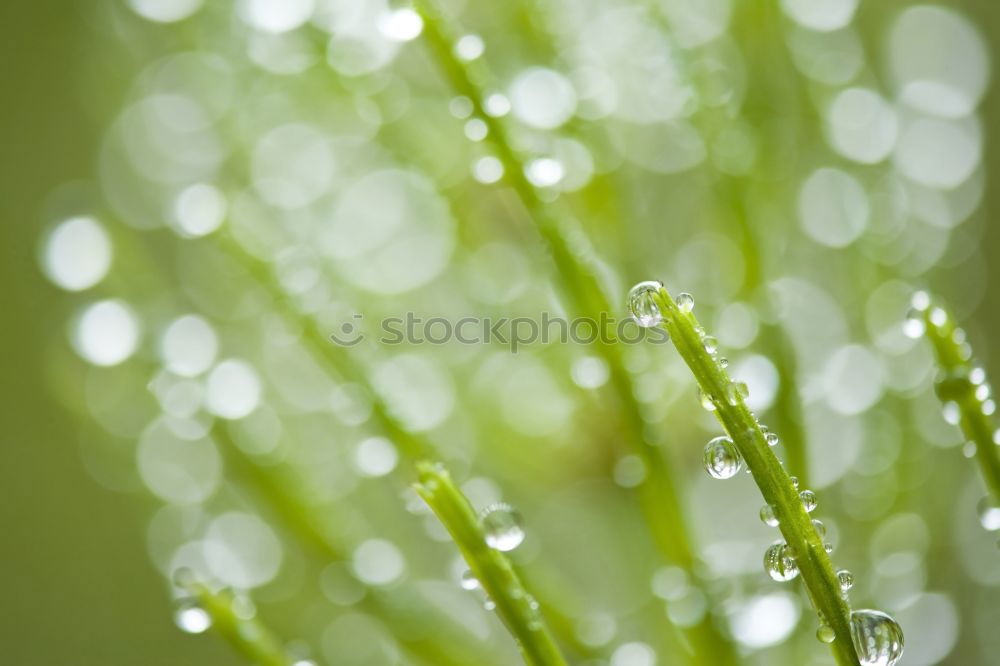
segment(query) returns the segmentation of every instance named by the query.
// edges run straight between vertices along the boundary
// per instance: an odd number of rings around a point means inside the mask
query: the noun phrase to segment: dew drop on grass
[[[492,611],[496,609],[496,604],[492,599],[487,599],[483,605],[484,609],[488,611]]]
[[[815,530],[820,537],[821,538],[825,537],[827,532],[825,524],[821,520],[812,520],[812,524]]]
[[[827,554],[831,554],[833,552],[834,548],[833,544],[829,542],[825,542],[827,543],[824,543],[824,550]]]
[[[788,545],[782,542],[777,542],[768,548],[764,556],[764,566],[765,570],[772,579],[779,582],[784,582],[789,581],[798,576],[799,571],[796,560],[791,554],[791,550]]]
[[[471,570],[465,570],[462,574],[460,580],[461,587],[466,590],[473,590],[480,586],[479,581]]]
[[[711,395],[705,392],[699,388],[699,401],[703,408],[707,411],[716,411],[717,407]]]
[[[798,490],[799,484],[799,482],[798,477],[794,476],[793,475],[790,479],[794,488]]]
[[[822,624],[817,630],[816,635],[818,640],[823,643],[828,644],[832,643],[835,639],[836,635],[832,627]]]
[[[629,292],[627,298],[627,304],[630,313],[638,325],[644,328],[656,326],[662,321],[662,315],[654,296],[663,285],[656,281],[646,281],[636,284]]]
[[[760,519],[766,526],[775,527],[779,525],[779,521],[775,513],[774,506],[767,504],[760,509]]]
[[[1000,530],[1000,505],[990,497],[988,496],[982,498],[977,506],[979,519],[983,528],[989,531],[993,531]]]
[[[918,311],[924,311],[930,306],[930,295],[925,291],[921,290],[914,293],[911,298],[911,306]]]
[[[749,390],[746,384],[742,382],[731,382],[727,387],[727,400],[731,406],[735,406],[749,398]]]
[[[978,366],[970,369],[968,380],[974,385],[981,385],[985,382],[986,378],[985,372],[983,368]]]
[[[525,533],[521,516],[513,507],[504,503],[497,503],[487,508],[482,514],[481,521],[487,545],[499,551],[510,551],[518,547],[524,541]]]
[[[837,578],[842,592],[847,592],[854,586],[854,577],[852,573],[844,568],[837,571]]]
[[[936,307],[930,310],[929,317],[930,323],[934,326],[939,328],[944,326],[947,322],[948,318],[947,314],[943,309]]]
[[[765,433],[765,439],[768,446],[772,447],[776,446],[779,442],[779,438],[776,434],[772,432]]]
[[[728,359],[724,357],[720,357],[718,360],[720,367],[724,369],[728,367],[729,365],[729,361]]]
[[[902,656],[904,645],[903,633],[898,623],[887,614],[874,610],[858,610],[851,613],[851,634],[860,662],[864,666],[894,666]]]
[[[718,341],[715,337],[711,336],[705,336],[702,341],[703,341],[704,348],[707,353],[713,356],[718,353]]]
[[[743,467],[742,457],[732,440],[724,436],[719,436],[709,441],[704,450],[704,460],[705,468],[712,477],[718,479],[730,479],[739,473]]]
[[[942,407],[942,414],[945,421],[952,425],[958,425],[961,418],[961,413],[959,405],[953,401],[949,401]]]
[[[682,292],[676,297],[676,304],[681,311],[687,313],[692,311],[694,306],[694,300],[690,293]]]
[[[205,632],[212,624],[211,617],[198,601],[194,600],[184,600],[179,603],[174,615],[174,620],[177,627],[186,633],[193,634],[199,634]]]
[[[809,490],[805,490],[800,493],[800,498],[806,511],[811,513],[817,506],[817,499],[815,493]]]
[[[962,448],[962,452],[963,456],[969,459],[974,458],[976,454],[977,450],[977,446],[975,442],[970,440],[965,443]]]

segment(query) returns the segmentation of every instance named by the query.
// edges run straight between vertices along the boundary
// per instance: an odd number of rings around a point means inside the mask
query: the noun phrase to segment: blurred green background
[[[358,142],[375,139],[365,104],[377,104],[386,118],[393,103],[393,87],[341,84],[323,62],[296,78],[284,100],[282,76],[246,74],[244,25],[217,17],[230,13],[228,1],[211,8],[214,22],[149,25],[120,3],[35,1],[0,5],[0,68],[5,96],[0,113],[2,247],[5,253],[3,412],[0,483],[3,488],[1,662],[15,664],[243,664],[217,637],[182,635],[173,624],[169,589],[148,555],[148,524],[160,505],[131,472],[111,471],[131,492],[114,493],[87,473],[79,442],[99,436],[82,409],[68,409],[87,374],[66,344],[68,323],[80,300],[45,281],[38,262],[44,236],[55,222],[52,193],[67,182],[97,180],[102,143],[122,108],[137,101],[136,80],[152,61],[193,45],[214,46],[242,70],[239,97],[252,95],[257,106],[239,109],[224,139],[235,146],[224,177],[228,187],[247,180],[249,143],[288,114],[323,124],[327,90],[345,118],[353,99]],[[588,412],[600,402],[571,384],[567,370],[576,352],[532,352],[539,364],[508,384],[508,392],[552,385],[558,398],[540,408],[528,397],[505,407],[531,421],[520,429],[489,413],[497,394],[463,362],[486,365],[488,354],[447,348],[433,356],[448,372],[468,411],[440,428],[464,475],[489,474],[535,525],[575,525],[580,515],[599,516],[592,537],[619,542],[591,554],[601,563],[568,567],[567,579],[580,583],[605,566],[632,570],[638,580],[654,569],[636,509],[603,470],[618,453],[585,448],[588,434],[610,426]],[[509,227],[510,197],[484,195],[466,172],[446,160],[464,161],[460,124],[442,121],[448,98],[426,54],[392,63],[401,78],[412,77],[412,103],[398,123],[386,122],[378,138],[403,155],[433,153],[427,170],[446,184],[456,214],[455,251],[446,273],[412,298],[370,286],[335,282],[342,313],[359,304],[365,312],[392,314],[409,307],[428,313],[460,314],[477,305],[495,314],[530,315],[553,305],[546,267],[525,225]],[[874,577],[866,543],[886,516],[920,514],[928,522],[931,545],[923,548],[924,589],[948,591],[962,624],[954,646],[941,660],[903,662],[981,664],[998,644],[988,630],[1000,607],[1000,577],[991,569],[979,580],[962,573],[951,528],[954,496],[970,496],[980,479],[955,448],[927,448],[937,429],[910,424],[910,398],[932,406],[929,375],[919,389],[887,391],[879,412],[863,423],[865,446],[876,448],[884,431],[914,451],[890,494],[856,492],[866,477],[838,473],[831,487],[820,489],[821,511],[837,512],[840,538],[859,580]],[[693,277],[702,281],[667,286],[692,292],[705,313],[717,314],[738,289],[725,287],[731,264],[677,266],[671,259],[702,223],[725,235],[732,223],[702,179],[707,168],[667,173],[623,160],[620,172],[610,169],[565,198],[625,287],[641,279]],[[1000,324],[1000,231],[992,218],[1000,193],[991,183],[997,167],[1000,96],[994,80],[978,109],[983,141],[977,176],[985,179],[982,203],[956,230],[925,227],[930,243],[955,241],[956,256],[902,278],[951,297],[988,371],[998,375],[994,332]],[[820,248],[796,228],[792,190],[809,170],[834,159],[815,127],[804,132],[806,159],[781,165],[753,200],[774,198],[775,223],[759,228],[770,279],[806,272],[829,289],[864,338],[866,298],[884,279],[872,267],[887,243],[842,249]],[[566,64],[561,42],[538,39],[567,6],[554,2],[535,25],[508,6],[467,2],[459,18],[487,38],[487,56],[505,81],[527,66]],[[438,562],[453,557],[448,544],[434,543],[393,504],[397,493],[361,485],[361,490],[323,501],[367,508],[367,521],[392,531],[422,577],[446,577]],[[694,404],[692,386],[673,358],[671,368],[649,382],[666,397],[655,424],[670,432],[684,474],[704,476],[697,459],[712,426],[701,418],[681,419]],[[266,589],[275,623],[290,638],[307,638],[321,655],[320,640],[295,632],[320,626],[326,608],[304,589],[308,557],[292,545],[288,575]],[[789,121],[767,102],[770,91],[796,86],[807,108],[817,85],[802,80],[788,63],[776,68],[767,50],[726,54],[751,72],[745,80],[769,84],[746,92],[746,115],[761,127]],[[853,23],[869,52],[871,70],[881,72],[886,31],[908,2],[862,2]],[[827,663],[806,619],[789,652],[751,652],[747,663]],[[1000,29],[1000,7],[986,1],[946,3],[969,17],[989,47],[994,76],[1000,62],[993,40]],[[647,636],[656,625],[631,592],[621,594],[623,639]],[[160,318],[186,296],[158,298],[155,280],[119,281]],[[227,339],[249,357],[274,329],[254,330],[236,316],[226,323]],[[601,117],[571,122],[573,135],[611,154]],[[508,449],[462,454],[462,438],[494,429]],[[484,304],[462,280],[495,295],[523,269],[522,300],[505,302],[501,295]],[[169,274],[187,251],[158,243],[168,235],[160,229],[150,250]],[[756,27],[734,22],[729,29],[743,49],[757,43]],[[477,271],[478,250],[496,236],[505,240],[502,250]],[[737,565],[735,592],[747,596],[762,582]],[[568,553],[535,545],[534,556],[560,567]],[[846,511],[851,502],[887,502],[884,514]],[[359,171],[397,158],[358,152]],[[489,644],[509,656],[502,631],[491,625]],[[211,272],[169,284],[182,295]],[[344,442],[356,436],[341,422],[332,436]],[[639,151],[647,135],[625,139],[629,150]],[[755,509],[733,519],[756,526]],[[574,544],[573,536],[551,531],[549,539]],[[762,535],[747,536],[754,560]],[[837,286],[830,276],[856,276],[857,281]],[[896,597],[883,589],[863,592],[876,599]],[[572,457],[568,471],[544,469]],[[775,154],[762,159],[761,173],[774,166]],[[616,560],[635,543],[635,560]],[[803,124],[817,123],[816,113],[805,110]],[[246,509],[245,497],[221,501]],[[186,302],[210,303],[226,294]],[[656,347],[655,363],[670,350]],[[787,319],[811,316],[795,309]],[[545,484],[564,492],[550,497]],[[880,176],[865,170],[866,184]],[[302,431],[322,431],[314,422]]]

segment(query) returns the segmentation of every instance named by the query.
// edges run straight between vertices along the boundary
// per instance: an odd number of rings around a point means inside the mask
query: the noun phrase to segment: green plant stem
[[[493,88],[492,75],[480,58],[471,62],[462,62],[453,53],[455,32],[430,0],[417,0],[414,5],[424,18],[424,35],[448,81],[456,92],[472,101],[476,113],[487,124],[489,141],[504,167],[504,179],[512,188],[527,212],[549,253],[556,269],[555,273],[561,292],[578,314],[591,315],[616,311],[601,280],[596,255],[573,221],[552,212],[525,175],[525,159],[514,148],[504,123],[486,112],[485,104],[488,91]],[[654,542],[666,559],[684,568],[693,582],[704,588],[695,566],[696,559],[677,486],[659,448],[647,435],[641,408],[635,397],[634,383],[623,362],[621,346],[613,339],[606,343],[597,342],[596,347],[609,366],[611,383],[622,415],[620,426],[623,441],[629,444],[645,465],[646,479],[638,488],[639,499]],[[692,643],[696,661],[715,665],[736,664],[736,657],[731,641],[715,628],[707,614],[701,623],[683,632]]]
[[[801,576],[814,605],[823,620],[834,629],[836,637],[831,647],[839,666],[859,666],[850,631],[850,607],[841,592],[834,567],[789,475],[767,443],[756,418],[741,399],[729,401],[731,381],[726,372],[706,349],[694,315],[680,310],[665,288],[660,287],[655,298],[663,316],[662,326],[669,332],[678,352],[691,371],[703,393],[710,396],[716,408],[714,413],[739,450],[766,502],[774,507],[785,542],[793,548]]]
[[[417,465],[419,482],[414,487],[448,530],[474,575],[495,605],[497,613],[519,645],[528,666],[565,666],[566,662],[549,631],[534,599],[524,586],[506,555],[488,546],[476,513],[467,499],[455,485],[447,471],[437,463],[422,462]]]
[[[942,374],[937,386],[938,396],[945,405],[951,401],[959,407],[959,425],[965,437],[975,445],[975,456],[985,484],[994,501],[1000,504],[1000,449],[994,439],[996,431],[992,416],[984,412],[984,402],[994,398],[988,394],[983,401],[976,396],[977,387],[988,384],[984,375],[980,384],[973,383],[970,377],[975,366],[972,361],[971,349],[964,340],[965,334],[945,309],[932,303],[922,314],[925,325],[925,336],[931,343]]]
[[[290,666],[295,660],[286,654],[282,642],[259,618],[256,614],[246,619],[240,616],[234,608],[234,597],[231,592],[224,590],[217,592],[198,582],[187,582],[184,586],[211,618],[211,629],[221,635],[243,656],[258,666]]]

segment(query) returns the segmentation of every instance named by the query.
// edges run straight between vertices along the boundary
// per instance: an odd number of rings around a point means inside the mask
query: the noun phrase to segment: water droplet
[[[837,571],[837,578],[842,592],[847,592],[854,586],[854,577],[852,573],[844,568]]]
[[[718,341],[715,337],[711,336],[705,336],[703,339],[703,343],[705,351],[709,354],[713,356],[718,353]]]
[[[749,397],[749,390],[746,384],[742,382],[731,382],[727,387],[727,399],[730,405],[736,406]]]
[[[211,617],[208,613],[200,604],[197,600],[188,599],[180,602],[174,614],[174,621],[177,627],[186,633],[195,634],[199,634],[205,632],[212,624]]]
[[[915,309],[910,309],[903,324],[903,331],[906,336],[915,339],[919,338],[924,335],[926,328],[925,320],[922,313]]]
[[[981,401],[985,401],[990,395],[990,386],[987,384],[981,384],[976,387],[975,392],[975,396],[977,400]]]
[[[699,388],[699,399],[702,406],[706,411],[716,411],[717,407],[711,395],[705,392]]]
[[[728,359],[724,357],[720,357],[718,360],[720,367],[724,369],[728,367],[729,365],[729,361]]]
[[[497,550],[504,551],[511,551],[522,543],[525,537],[522,520],[520,514],[510,506],[504,503],[497,503],[487,508],[482,515],[481,522],[485,535],[487,545]]]
[[[800,493],[800,498],[806,511],[811,513],[817,506],[817,499],[815,493],[809,490],[805,490]]]
[[[768,548],[764,556],[764,569],[773,580],[781,582],[789,581],[795,578],[799,572],[795,559],[790,553],[789,547],[784,542],[777,542]]]
[[[836,635],[832,627],[823,624],[817,629],[816,636],[819,641],[826,644],[832,643],[835,639]]]
[[[687,313],[692,311],[694,306],[694,300],[690,293],[682,292],[676,297],[676,304],[681,311]]]
[[[945,421],[952,425],[958,425],[961,418],[961,413],[959,405],[953,401],[949,401],[942,407],[942,414]]]
[[[825,542],[827,543],[824,543],[824,550],[827,554],[831,554],[833,552],[834,548],[833,544],[829,542]]]
[[[990,497],[988,496],[981,499],[977,507],[979,519],[983,528],[989,531],[993,531],[1000,530],[1000,505]]]
[[[969,373],[969,380],[972,384],[977,385],[983,384],[986,379],[986,375],[985,370],[981,367],[978,366],[971,369]]]
[[[779,438],[776,434],[772,432],[765,433],[765,440],[768,446],[772,447],[776,446],[779,442]]]
[[[859,610],[851,613],[851,634],[860,662],[864,666],[895,666],[903,653],[904,644],[902,630],[896,621],[887,614],[874,610]]]
[[[973,441],[968,441],[963,445],[962,450],[963,456],[969,459],[974,458],[976,454],[977,450],[977,444]]]
[[[458,39],[454,47],[454,52],[456,56],[465,61],[471,61],[477,59],[483,54],[485,46],[481,36],[474,34],[467,34]]]
[[[662,315],[654,296],[663,285],[657,281],[646,281],[635,285],[629,292],[627,298],[628,309],[638,325],[645,328],[655,326],[662,321]]]
[[[989,416],[995,413],[996,409],[996,403],[992,400],[988,400],[982,403],[981,410],[984,415]]]
[[[815,530],[819,536],[821,538],[825,537],[827,532],[825,524],[822,521],[814,519],[812,520],[812,524]]]
[[[479,581],[471,570],[465,570],[462,574],[460,580],[460,586],[466,590],[473,590],[480,586]]]
[[[948,319],[947,313],[943,309],[936,307],[930,311],[929,318],[932,325],[939,328],[945,325]]]
[[[732,440],[724,436],[719,436],[709,441],[704,450],[704,460],[705,468],[711,476],[717,479],[729,479],[739,473],[743,466],[742,457]]]
[[[799,485],[799,481],[798,477],[794,476],[793,475],[790,479],[794,488],[798,489]]]
[[[486,599],[483,605],[484,609],[488,611],[492,611],[496,609],[496,603],[491,599]]]
[[[925,291],[921,290],[914,293],[911,298],[911,306],[918,311],[924,311],[930,306],[930,299],[929,294]]]
[[[772,505],[766,504],[760,509],[760,519],[766,526],[774,527],[778,526],[779,522]]]

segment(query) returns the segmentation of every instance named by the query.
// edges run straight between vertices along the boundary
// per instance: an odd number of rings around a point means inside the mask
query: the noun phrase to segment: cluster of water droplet
[[[903,639],[901,628],[890,616],[876,610],[858,610],[851,613],[851,637],[863,666],[894,666],[902,655]],[[743,457],[732,439],[726,436],[719,436],[710,440],[704,449],[703,462],[709,475],[717,479],[728,479],[737,475],[745,466]],[[631,289],[628,296],[628,308],[639,326],[648,327],[658,325],[663,318],[655,296],[662,284],[658,282],[641,282]],[[773,580],[781,582],[791,581],[799,575],[798,554],[792,546],[780,540],[773,543],[764,553],[764,569]],[[741,405],[749,396],[747,385],[740,382],[730,382],[726,387],[724,396],[714,396],[699,389],[700,404],[708,411],[719,410],[721,397],[731,406]],[[721,357],[717,339],[707,334],[699,325],[696,329],[706,352],[724,369],[729,363]],[[760,509],[760,519],[766,526],[779,527],[780,520],[775,506],[768,504]],[[836,571],[837,583],[845,599],[854,582],[854,576],[846,568]],[[812,514],[819,502],[814,491],[803,489],[798,493],[804,511]],[[822,643],[832,643],[836,638],[836,631],[823,620],[815,635]],[[686,313],[693,309],[694,301],[690,294],[682,293],[675,299],[679,309]],[[779,436],[757,421],[768,447],[775,447],[780,441]],[[821,521],[813,519],[811,524],[821,541],[826,538],[826,527]],[[912,321],[924,322],[922,312],[920,318],[908,319],[907,334],[923,334]],[[1000,529],[1000,506],[990,515]],[[930,306],[925,294],[924,299],[916,298],[915,305]],[[832,544],[824,541],[824,550],[829,554],[833,549]],[[790,477],[794,488],[799,491],[798,478]],[[933,323],[941,319],[933,312],[929,318]]]
[[[526,535],[521,514],[508,504],[499,501],[487,507],[480,513],[480,522],[486,544],[491,548],[504,552],[512,551],[522,543]],[[459,584],[463,589],[471,591],[479,590],[482,586],[474,572],[467,569],[460,575]],[[537,603],[530,595],[527,599],[529,609],[533,615],[537,617],[538,628],[542,627]],[[497,604],[487,596],[483,602],[484,608],[489,611],[495,610]],[[525,594],[520,588],[512,591],[516,599]]]

